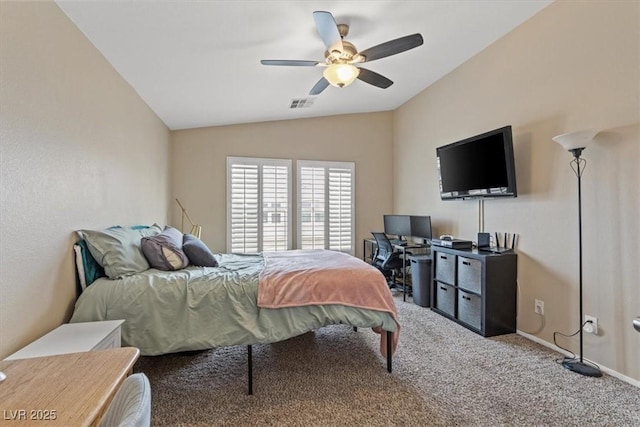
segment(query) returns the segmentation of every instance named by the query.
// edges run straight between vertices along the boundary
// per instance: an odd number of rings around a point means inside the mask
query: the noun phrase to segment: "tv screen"
[[[439,175],[440,195],[443,200],[479,198],[508,197],[517,197],[514,155],[511,126],[507,126],[436,148]]]
[[[384,224],[384,230],[385,234],[390,235],[396,235],[399,239],[403,236],[411,236],[411,226],[410,219],[408,215],[389,215],[387,214],[383,216]]]

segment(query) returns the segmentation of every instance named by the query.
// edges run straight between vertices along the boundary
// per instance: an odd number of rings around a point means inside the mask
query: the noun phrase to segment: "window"
[[[354,254],[354,243],[355,223],[354,219],[355,179],[355,163],[348,162],[297,161],[297,188],[298,208],[297,217],[302,219],[298,222],[297,246],[302,249],[330,249]]]
[[[227,157],[227,250],[232,253],[252,253],[266,251],[279,251],[291,249],[291,160]]]

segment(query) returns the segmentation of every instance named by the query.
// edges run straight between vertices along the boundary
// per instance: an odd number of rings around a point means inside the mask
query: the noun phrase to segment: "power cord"
[[[563,347],[557,343],[556,338],[557,334],[567,338],[577,335],[580,331],[586,324],[593,323],[590,319],[581,324],[580,329],[573,333],[568,335],[560,332],[554,331],[553,335],[554,345],[555,345],[566,352],[571,354],[571,356],[566,356],[563,358],[554,360],[556,363],[561,364],[565,362],[577,361],[581,359],[575,353],[568,349]],[[592,366],[600,370],[599,366],[595,363],[590,361],[586,361],[583,357],[582,363]]]
[[[576,354],[568,349],[563,347],[557,343],[556,336],[559,335],[569,338],[576,335],[588,324],[593,324],[593,320],[586,320],[577,331],[569,335],[556,331],[553,332],[553,337],[554,345],[558,347],[571,355],[554,361],[560,365],[564,362],[577,361],[581,360]],[[531,335],[534,335],[543,330],[546,324],[544,315],[536,313],[541,317],[541,326],[534,332],[530,332],[520,328],[521,331]],[[520,311],[520,290],[519,281],[516,280],[517,290],[517,316]],[[582,359],[582,363],[592,366],[600,370],[599,366],[593,362]]]
[[[557,343],[556,336],[559,335],[564,336],[562,337],[568,338],[572,337],[576,335],[580,332],[580,328],[577,331],[571,334],[567,335],[557,331],[554,331],[553,334],[554,345],[555,345],[566,352],[571,354],[571,356],[567,356],[562,359],[555,359],[558,364],[567,359],[576,359],[576,357],[575,353],[568,349],[563,347]],[[586,323],[586,322],[580,327],[581,329]]]

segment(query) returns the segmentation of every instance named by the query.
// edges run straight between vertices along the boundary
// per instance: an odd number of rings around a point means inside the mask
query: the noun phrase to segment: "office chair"
[[[394,288],[396,284],[396,278],[400,276],[403,265],[403,263],[399,253],[394,251],[391,243],[385,233],[381,232],[372,232],[373,235],[376,241],[377,247],[372,263],[376,267],[381,271],[387,280],[390,288]]]
[[[146,427],[150,426],[151,420],[151,392],[149,380],[144,374],[139,373],[128,376],[116,393],[105,413],[101,421],[100,427]]]

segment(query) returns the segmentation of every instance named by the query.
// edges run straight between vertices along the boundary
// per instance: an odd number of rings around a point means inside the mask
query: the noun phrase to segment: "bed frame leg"
[[[252,346],[248,344],[247,348],[248,352],[248,359],[247,357],[248,365],[248,390],[247,394],[249,395],[253,395],[253,385],[252,364]]]
[[[387,337],[386,347],[387,353],[387,369],[390,374],[392,371],[392,334],[390,331],[386,331]]]

